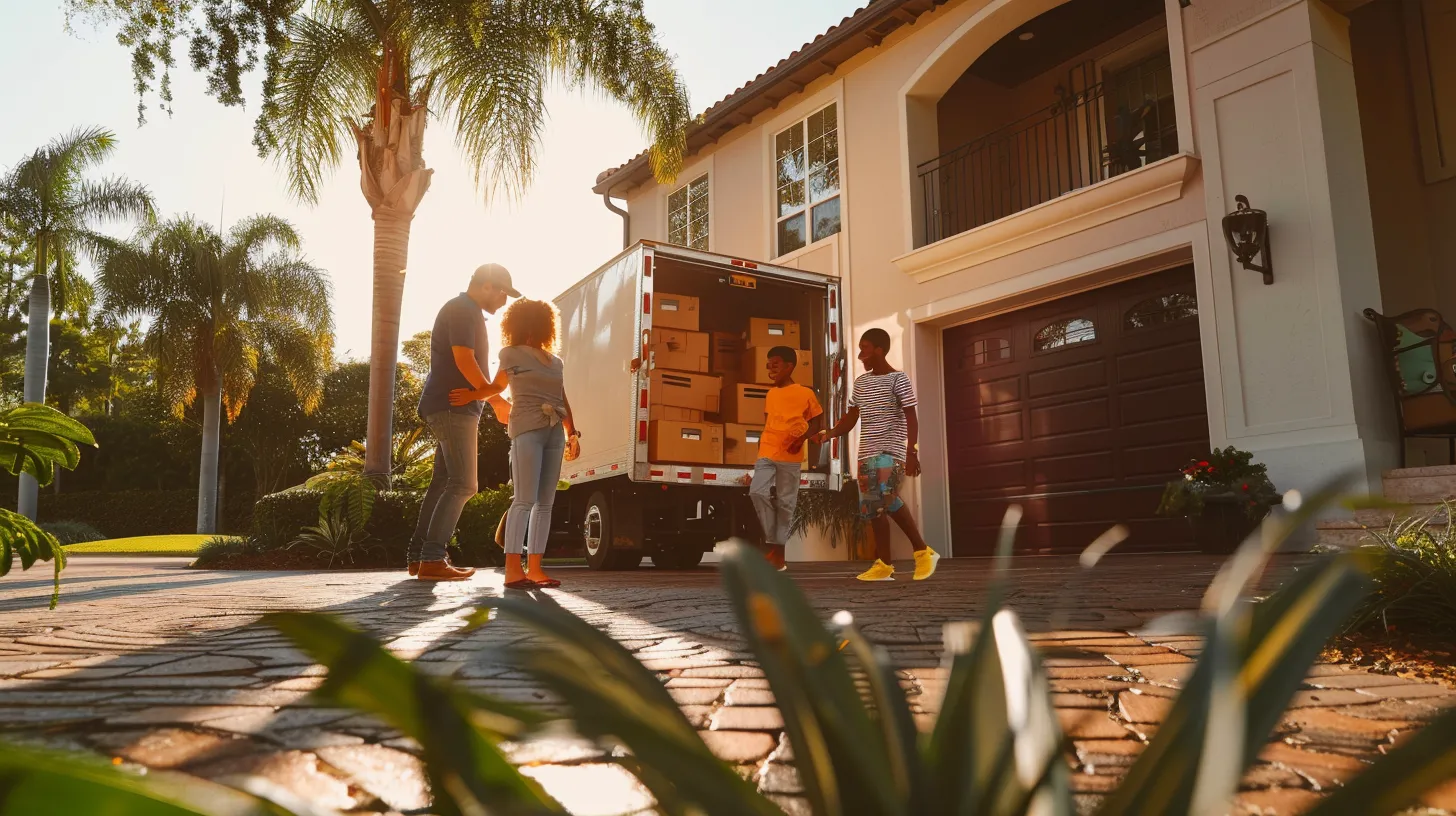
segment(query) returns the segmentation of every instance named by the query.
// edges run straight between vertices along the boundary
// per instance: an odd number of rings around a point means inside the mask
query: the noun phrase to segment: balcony
[[[1041,110],[971,140],[917,167],[924,208],[924,231],[918,247],[934,243],[1178,154],[1177,125],[1172,96],[1169,58],[1166,51],[1117,74],[1113,80],[1082,85],[1085,89],[1072,93],[1058,85],[1058,100]],[[1077,79],[1088,79],[1093,73],[1092,66],[1083,66]]]

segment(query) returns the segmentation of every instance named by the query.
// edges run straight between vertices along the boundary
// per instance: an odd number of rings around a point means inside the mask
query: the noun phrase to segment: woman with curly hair
[[[524,299],[515,301],[507,310],[500,325],[503,347],[500,352],[497,384],[510,386],[509,416],[502,416],[503,406],[497,410],[497,417],[509,427],[514,498],[505,520],[505,587],[517,589],[560,586],[560,582],[548,576],[542,568],[542,558],[549,534],[553,506],[568,438],[574,443],[578,435],[564,390],[564,362],[556,356],[558,316],[554,306],[548,302]],[[524,545],[528,562],[523,572],[520,556]]]

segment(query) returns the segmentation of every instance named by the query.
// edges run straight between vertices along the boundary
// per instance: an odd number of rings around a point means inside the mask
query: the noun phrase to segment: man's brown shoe
[[[451,565],[445,560],[420,562],[417,576],[418,580],[433,581],[452,581],[465,580],[471,577],[475,572],[475,568],[458,568]]]
[[[409,561],[407,567],[409,575],[412,577],[418,575],[420,562],[416,561]]]

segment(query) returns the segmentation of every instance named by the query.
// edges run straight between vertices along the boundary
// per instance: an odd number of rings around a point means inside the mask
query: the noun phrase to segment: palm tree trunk
[[[374,249],[373,296],[365,475],[387,478],[392,468],[391,457],[395,379],[399,346],[400,321],[409,236],[412,216],[402,216],[381,207],[374,215]]]
[[[376,105],[374,120],[368,128],[355,128],[361,174],[361,190],[371,208],[375,225],[371,356],[365,475],[387,482],[391,468],[391,446],[395,372],[399,349],[399,325],[410,225],[416,208],[429,186],[432,171],[425,167],[422,155],[422,139],[428,113],[423,105],[417,106],[392,89]]]
[[[202,421],[201,452],[198,493],[197,534],[213,534],[216,530],[221,419],[221,384],[214,376],[202,387]]]
[[[23,397],[26,402],[44,403],[49,352],[49,321],[51,308],[49,279],[44,273],[46,266],[46,248],[44,240],[39,240],[36,249],[36,273],[33,279],[28,309]],[[29,474],[22,473],[19,478],[19,487],[17,499],[17,512],[32,520],[37,519],[39,487],[37,480]]]

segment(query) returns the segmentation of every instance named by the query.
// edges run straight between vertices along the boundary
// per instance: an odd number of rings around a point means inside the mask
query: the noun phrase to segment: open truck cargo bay
[[[558,296],[566,388],[581,437],[581,457],[564,465],[563,477],[571,486],[556,517],[560,530],[584,544],[589,564],[599,568],[630,567],[649,554],[657,564],[692,565],[745,521],[745,477],[752,473],[750,454],[738,447],[735,464],[650,459],[651,432],[682,434],[690,448],[702,433],[746,446],[743,422],[727,404],[741,389],[708,383],[706,377],[672,368],[697,357],[698,337],[686,358],[679,345],[670,353],[653,353],[653,328],[659,328],[658,338],[694,327],[717,342],[728,335],[745,336],[752,320],[760,351],[741,355],[756,367],[766,342],[776,342],[781,323],[791,327],[781,344],[800,349],[804,367],[831,425],[846,411],[848,369],[843,349],[839,281],[834,277],[651,242],[639,242]],[[840,438],[823,447],[810,444],[800,488],[839,489],[846,472],[847,447]],[[661,311],[665,300],[683,310],[697,309],[697,315]],[[669,387],[694,397],[674,400],[664,393]],[[673,401],[697,404],[701,417],[690,408],[672,406]],[[720,398],[696,403],[712,387]],[[744,381],[755,372],[741,371],[728,380]],[[764,386],[744,385],[761,399]],[[797,324],[798,343],[792,341],[792,324]],[[664,444],[666,450],[685,446]]]

